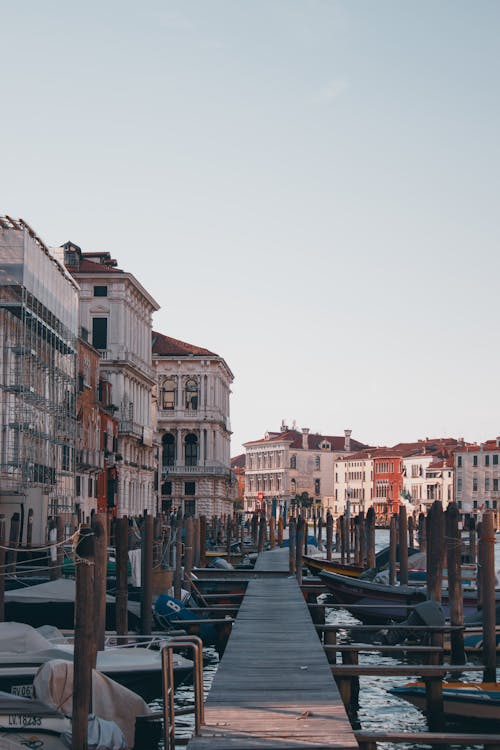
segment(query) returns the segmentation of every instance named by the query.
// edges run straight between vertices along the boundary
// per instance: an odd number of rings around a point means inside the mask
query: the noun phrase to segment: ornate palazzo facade
[[[212,515],[232,512],[237,483],[231,470],[230,447],[230,386],[234,377],[223,358],[209,351],[154,332],[152,341],[153,363],[156,373],[157,388],[156,407],[157,438],[160,445],[161,485],[160,489],[161,509],[165,512],[181,507],[185,513]]]

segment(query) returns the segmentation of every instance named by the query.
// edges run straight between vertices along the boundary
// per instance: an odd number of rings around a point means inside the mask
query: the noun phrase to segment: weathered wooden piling
[[[420,552],[426,552],[427,548],[427,533],[426,535],[427,527],[426,516],[422,511],[418,517],[418,544]]]
[[[399,556],[400,578],[400,583],[404,585],[408,585],[408,534],[407,513],[406,508],[403,504],[399,509],[398,522],[398,534]]]
[[[118,635],[126,635],[128,632],[128,532],[129,528],[128,523],[128,517],[116,518],[115,529],[116,567],[116,630]]]
[[[199,519],[200,522],[199,527],[199,544],[200,548],[199,563],[200,567],[206,567],[206,554],[207,532],[207,521],[206,516],[202,515]]]
[[[492,511],[488,511],[483,514],[481,525],[481,535],[480,539],[481,557],[482,610],[483,630],[483,661],[484,665],[483,676],[483,682],[496,682],[496,636],[495,565],[494,554],[495,536],[494,519]]]
[[[390,546],[389,569],[389,585],[394,586],[396,582],[397,575],[396,574],[397,547],[398,541],[398,520],[396,515],[392,515],[390,519]]]
[[[95,566],[94,575],[94,637],[97,650],[103,650],[105,641],[106,619],[106,592],[107,570],[107,520],[105,514],[97,514],[93,516],[92,525],[92,531],[94,535]]]
[[[281,514],[278,520],[278,530],[277,534],[278,544],[280,547],[283,543],[284,533],[284,522],[282,517]]]
[[[300,586],[302,583],[302,571],[303,567],[302,562],[302,558],[304,547],[304,540],[307,533],[307,526],[303,517],[299,516],[297,523],[296,542],[296,578]]]
[[[189,591],[191,590],[191,574],[193,566],[193,551],[194,533],[193,518],[190,516],[185,519],[184,525],[185,533],[184,558],[184,588]]]
[[[375,556],[375,513],[372,505],[367,511],[365,524],[366,528],[366,559],[368,568],[374,568],[376,563]]]
[[[75,562],[76,580],[75,610],[74,657],[74,666],[71,750],[88,750],[88,717],[91,706],[92,684],[92,670],[95,666],[96,656],[93,615],[94,591],[95,551],[94,535],[91,528],[82,526],[76,548]]]
[[[289,571],[291,575],[294,575],[296,571],[296,521],[294,517],[290,517],[289,522]]]
[[[153,518],[145,509],[143,519],[141,541],[141,635],[150,635],[152,630],[152,583],[153,561]]]
[[[463,626],[463,593],[461,581],[461,533],[459,527],[459,510],[456,502],[448,503],[445,513],[445,526],[448,579],[448,589],[450,616],[450,625],[455,626]],[[450,634],[451,650],[451,663],[460,664],[465,662],[464,639],[463,630],[452,630]]]
[[[182,531],[183,525],[181,516],[178,514],[174,521],[175,525],[175,562],[173,579],[174,597],[179,600],[181,599],[182,578]]]
[[[332,561],[333,534],[333,517],[328,510],[326,522],[326,554],[327,560]]]
[[[263,552],[266,538],[266,517],[263,511],[259,519],[258,538],[258,544],[257,546],[258,552]]]
[[[427,516],[427,531],[428,553],[427,558],[428,562],[427,567],[427,594],[430,599],[440,603],[441,602],[442,582],[442,574],[445,548],[444,543],[444,521],[443,510],[441,501],[435,500],[432,505]]]

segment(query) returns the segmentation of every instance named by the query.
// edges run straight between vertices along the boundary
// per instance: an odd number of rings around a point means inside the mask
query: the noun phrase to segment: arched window
[[[176,382],[172,379],[169,379],[164,382],[162,392],[162,408],[166,410],[173,410],[175,406]]]
[[[165,433],[162,438],[162,444],[163,448],[162,459],[163,466],[174,466],[175,462],[175,440],[174,436],[170,433]]]
[[[196,466],[198,462],[198,439],[196,435],[192,434],[188,434],[185,439],[185,466]]]
[[[198,384],[195,379],[191,379],[186,382],[185,391],[186,409],[191,410],[198,410]]]
[[[290,460],[290,468],[292,469],[296,469],[296,455],[291,455]]]

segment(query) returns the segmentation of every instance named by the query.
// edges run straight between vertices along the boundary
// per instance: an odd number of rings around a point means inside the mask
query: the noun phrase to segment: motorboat
[[[500,685],[496,683],[477,683],[443,682],[443,695],[444,713],[447,718],[471,721],[475,720],[500,723]],[[389,692],[395,696],[402,698],[412,704],[425,713],[426,707],[426,688],[424,682],[414,682],[403,686],[391,688]]]
[[[319,575],[335,602],[342,605],[359,619],[368,624],[383,624],[391,620],[398,622],[404,621],[407,617],[409,609],[428,599],[426,586],[395,585],[346,576],[322,570]],[[464,615],[468,616],[477,612],[477,590],[463,590]],[[448,595],[446,589],[442,595],[443,611],[448,615]]]
[[[42,664],[55,659],[73,662],[74,650],[73,644],[63,639],[50,640],[36,629],[23,623],[8,622],[0,624],[0,690],[24,697],[31,697],[33,680],[37,671]],[[157,648],[148,648],[133,644],[106,648],[97,653],[97,671],[107,676],[140,696],[148,703],[162,695],[162,675],[160,646],[164,641],[156,639]],[[174,654],[174,689],[192,675],[193,662],[179,654]]]
[[[9,590],[5,592],[5,620],[26,623],[36,627],[48,624],[67,629],[73,628],[74,622],[74,606],[76,590],[76,581],[65,577],[33,585],[26,585],[19,588]],[[116,629],[116,598],[106,593],[106,626],[110,629]],[[138,628],[140,622],[140,614],[136,602],[129,602],[128,615],[128,626],[130,630]]]

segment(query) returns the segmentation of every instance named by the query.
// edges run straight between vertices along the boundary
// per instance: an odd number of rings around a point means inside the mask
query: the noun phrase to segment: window
[[[462,467],[462,456],[460,455],[458,456],[457,457],[457,467]]]
[[[93,289],[93,293],[94,297],[107,297],[108,295],[108,287],[106,286],[94,286]]]
[[[196,508],[196,501],[194,500],[188,500],[184,502],[184,515],[187,516],[195,516]]]
[[[490,479],[489,477],[485,477],[485,492],[488,492],[490,489]]]
[[[498,454],[494,454],[493,457],[493,465],[498,465]]]
[[[186,409],[191,410],[197,410],[198,406],[198,385],[195,379],[191,379],[186,382],[185,392],[186,400]]]
[[[192,434],[188,434],[185,439],[185,466],[196,466],[198,462],[198,439],[196,435]]]
[[[292,469],[296,469],[296,455],[292,455],[290,458],[290,468]]]
[[[174,380],[168,380],[164,382],[162,393],[162,408],[166,410],[173,410],[175,406],[176,384]]]
[[[320,469],[320,462],[321,460],[319,455],[316,455],[315,458],[315,467],[316,469]]]
[[[478,479],[477,477],[473,477],[472,484],[472,490],[473,492],[477,492],[478,490]]]
[[[163,467],[174,466],[175,462],[175,442],[174,435],[168,433],[163,435],[162,442],[163,450],[162,459]]]
[[[496,492],[499,490],[499,480],[498,478],[494,478],[493,481],[493,491]]]
[[[76,487],[75,489],[77,498],[78,497],[80,497],[81,493],[81,477],[77,475],[75,479],[76,483]]]
[[[92,344],[96,349],[105,350],[107,349],[107,337],[108,319],[106,318],[97,317],[92,319]]]
[[[485,466],[489,466],[490,464],[490,457],[487,453],[484,458],[485,458]]]
[[[196,494],[195,489],[196,491],[196,486],[195,482],[185,482],[184,485],[184,495],[187,496],[193,496]]]
[[[478,466],[478,457],[477,455],[473,455],[473,466],[476,467]]]
[[[314,484],[314,491],[316,495],[319,495],[320,493],[320,479],[315,479]]]
[[[70,447],[67,445],[63,445],[62,448],[62,470],[65,471],[69,471],[70,469]]]
[[[163,483],[162,484],[162,495],[165,496],[171,496],[172,494],[172,483],[171,481],[167,481]]]

